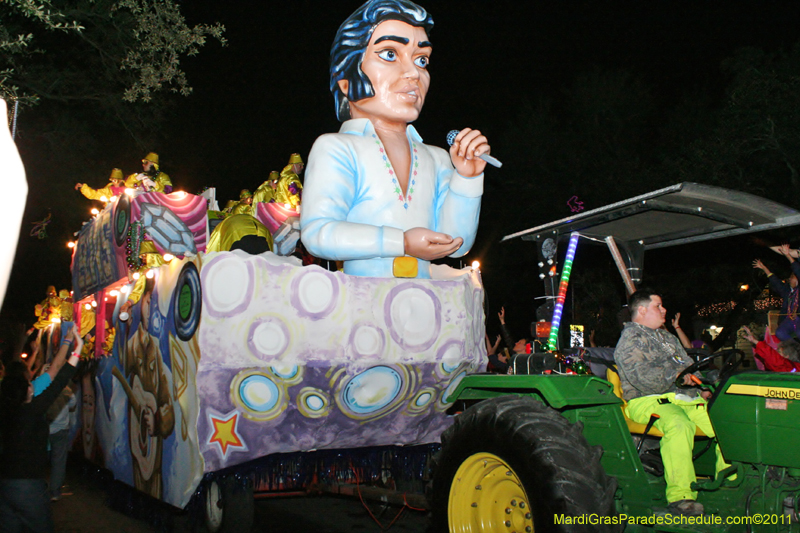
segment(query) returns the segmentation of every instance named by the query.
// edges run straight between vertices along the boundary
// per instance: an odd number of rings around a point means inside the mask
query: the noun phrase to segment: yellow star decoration
[[[238,413],[235,413],[226,419],[217,418],[212,415],[211,418],[214,428],[214,432],[208,442],[217,442],[222,449],[223,455],[226,455],[228,446],[243,447],[243,444],[236,431],[236,427],[238,419]]]

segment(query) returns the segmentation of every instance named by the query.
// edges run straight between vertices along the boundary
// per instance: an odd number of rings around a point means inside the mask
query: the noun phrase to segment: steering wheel
[[[741,350],[735,349],[728,349],[719,351],[698,360],[682,370],[677,377],[675,383],[678,388],[689,388],[699,384],[711,384],[707,381],[696,377],[693,378],[694,384],[690,385],[684,384],[684,377],[688,374],[692,374],[707,365],[712,360],[719,357],[725,357],[723,368],[720,371],[720,381],[729,375],[739,367],[745,358],[744,354]]]

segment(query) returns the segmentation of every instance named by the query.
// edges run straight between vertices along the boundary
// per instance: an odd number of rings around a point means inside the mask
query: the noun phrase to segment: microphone
[[[479,156],[479,157],[486,162],[491,165],[497,168],[502,168],[502,162],[488,154],[483,154]],[[448,146],[452,146],[454,142],[456,137],[460,132],[457,130],[451,130],[447,135],[447,140]]]

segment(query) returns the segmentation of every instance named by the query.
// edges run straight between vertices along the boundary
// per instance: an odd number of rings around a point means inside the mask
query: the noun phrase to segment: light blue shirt
[[[32,380],[33,390],[33,397],[37,396],[43,392],[52,382],[50,375],[45,372]]]
[[[301,209],[301,240],[311,255],[325,259],[344,261],[344,273],[359,276],[392,277],[393,258],[404,255],[403,231],[419,226],[465,239],[464,244],[451,256],[460,257],[468,253],[475,241],[483,189],[483,173],[471,179],[459,175],[452,165],[449,153],[441,148],[425,145],[413,126],[407,126],[406,134],[411,148],[412,161],[407,192],[404,196],[384,149],[369,119],[357,119],[344,122],[338,133],[323,135],[317,139],[310,153],[306,172]],[[418,260],[418,278],[430,278],[430,265],[428,261]]]

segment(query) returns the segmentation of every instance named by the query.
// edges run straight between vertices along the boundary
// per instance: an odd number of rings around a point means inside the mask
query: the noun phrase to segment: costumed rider
[[[125,186],[122,170],[118,168],[113,168],[109,177],[109,184],[102,188],[98,189],[93,189],[85,183],[76,183],[75,189],[80,191],[86,198],[93,200],[110,201],[112,197],[117,197],[124,192]]]
[[[125,186],[134,189],[143,190],[147,192],[154,191],[168,194],[172,192],[172,184],[168,175],[159,170],[159,157],[157,153],[150,152],[142,161],[143,172],[136,174],[132,174],[125,180]]]
[[[250,215],[252,214],[253,194],[247,189],[241,189],[238,202],[233,200],[229,201],[224,210],[226,212],[232,214],[245,214]]]
[[[271,171],[267,180],[260,185],[255,191],[253,195],[253,204],[254,206],[260,203],[269,203],[274,201],[277,187],[280,175],[277,171]]]
[[[289,208],[296,210],[299,204],[303,186],[299,176],[302,173],[304,166],[303,160],[299,154],[295,153],[290,156],[289,163],[281,172],[276,187],[274,201],[280,203]]]
[[[135,280],[134,286],[130,292],[126,301],[120,308],[119,317],[121,321],[127,321],[130,317],[130,308],[140,301],[146,289],[148,279],[146,275],[147,270],[159,267],[167,262],[157,250],[154,243],[151,241],[146,240],[141,242],[139,252],[139,258],[143,265],[139,276]]]
[[[460,131],[449,151],[425,144],[411,123],[418,119],[431,81],[427,66],[433,48],[428,36],[434,21],[423,8],[407,0],[371,0],[355,11],[339,28],[331,50],[330,88],[335,100],[337,116],[343,122],[339,132],[318,137],[309,155],[301,215],[301,239],[309,253],[324,259],[344,261],[344,273],[357,276],[431,278],[430,261],[447,256],[459,257],[467,253],[474,243],[479,217],[485,163],[479,156],[491,152],[487,139],[478,131],[467,128]]]
[[[54,286],[48,286],[46,298],[40,303],[35,306],[35,316],[39,318],[33,327],[37,329],[44,329],[53,323],[60,320],[60,313],[62,302],[58,295]]]
[[[627,402],[626,411],[629,419],[647,425],[652,413],[661,417],[653,425],[664,434],[660,444],[660,451],[664,467],[668,511],[675,514],[691,516],[703,515],[703,505],[696,501],[697,493],[690,488],[696,478],[692,457],[696,427],[711,439],[715,435],[707,411],[708,390],[699,393],[697,389],[679,389],[675,382],[678,375],[692,363],[677,337],[663,329],[666,313],[659,294],[642,289],[629,296],[629,306],[632,322],[626,322],[614,353],[624,397]],[[727,467],[716,445],[716,472]],[[693,385],[692,375],[684,375],[683,385]]]

